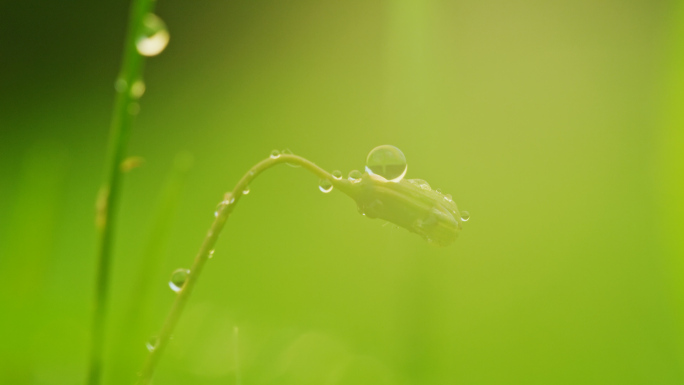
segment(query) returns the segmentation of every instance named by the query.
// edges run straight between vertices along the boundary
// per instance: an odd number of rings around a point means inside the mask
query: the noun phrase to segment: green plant
[[[384,219],[418,234],[430,242],[444,247],[453,242],[461,228],[461,222],[468,220],[468,214],[459,212],[451,197],[432,190],[424,180],[403,180],[406,169],[405,160],[401,151],[392,146],[380,146],[372,151],[367,162],[366,173],[353,170],[347,179],[343,179],[339,171],[329,173],[307,159],[291,154],[284,154],[274,151],[271,156],[255,165],[244,175],[231,192],[226,193],[216,212],[216,218],[210,228],[189,270],[180,269],[174,272],[171,281],[172,287],[178,294],[157,338],[148,345],[150,352],[144,364],[138,383],[142,385],[150,382],[158,361],[166,347],[191,293],[207,260],[211,257],[215,245],[227,219],[248,188],[250,182],[264,171],[276,165],[285,163],[303,168],[320,178],[319,188],[326,193],[336,189],[355,200],[361,213],[370,218]],[[374,155],[380,155],[378,159],[374,159]]]
[[[88,383],[94,385],[99,383],[101,374],[110,271],[115,222],[119,200],[123,173],[135,163],[125,161],[132,123],[139,110],[138,100],[146,90],[142,77],[145,56],[153,56],[161,52],[168,42],[169,35],[163,22],[153,14],[155,1],[151,0],[134,0],[130,8],[128,29],[125,41],[121,70],[115,84],[117,94],[111,123],[106,173],[106,177],[98,196],[96,206],[96,226],[98,234],[96,290],[93,311],[93,325],[91,335],[91,344]]]

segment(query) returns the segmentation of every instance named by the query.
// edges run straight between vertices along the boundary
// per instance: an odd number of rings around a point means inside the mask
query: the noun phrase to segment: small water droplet
[[[426,191],[431,191],[431,187],[430,186],[425,180],[419,179],[409,179],[408,181],[414,185]]]
[[[462,211],[460,212],[461,216],[461,220],[464,222],[468,221],[470,218],[470,213],[467,211]]]
[[[442,190],[438,188],[434,191],[437,192],[435,193],[442,194]]]
[[[146,89],[145,83],[141,80],[136,80],[132,85],[130,90],[130,94],[132,98],[138,99],[143,96],[144,93]]]
[[[341,180],[342,178],[342,172],[338,170],[334,170],[332,173],[332,177],[336,180]]]
[[[288,148],[287,148],[283,150],[282,150],[281,154],[286,155],[294,155],[292,151]],[[294,168],[300,168],[301,166],[301,165],[289,162],[286,162],[286,166],[287,165]]]
[[[155,350],[158,344],[158,339],[156,336],[152,336],[146,343],[146,346],[147,350],[151,352]]]
[[[216,217],[218,217],[222,208],[228,204],[228,201],[224,200],[225,201],[221,201],[217,206],[214,215]]]
[[[243,191],[243,195],[248,195],[250,192],[251,191],[249,186],[247,186]]]
[[[170,288],[175,292],[179,292],[182,290],[185,283],[190,273],[190,270],[181,268],[174,271],[171,276],[169,283]]]
[[[328,193],[333,190],[333,185],[331,181],[326,179],[321,179],[319,185],[319,189],[324,193]]]
[[[272,159],[276,159],[280,157],[280,151],[276,150],[273,150],[270,155],[270,156]]]
[[[353,183],[357,183],[361,181],[362,175],[360,171],[356,170],[353,170],[349,172],[348,176],[348,180]]]
[[[214,254],[214,250],[213,249],[209,251],[208,256],[209,259],[213,258]]]
[[[451,194],[447,194],[444,196],[444,200],[446,200],[448,202],[453,202],[453,199]]]
[[[136,46],[137,50],[141,55],[150,57],[157,55],[163,51],[168,44],[170,36],[164,22],[157,16],[149,12],[143,19],[143,23],[140,34],[136,41]]]
[[[381,145],[370,151],[366,161],[366,170],[369,174],[378,176],[392,182],[398,182],[405,176],[407,169],[407,164],[405,156],[397,147],[389,145]]]

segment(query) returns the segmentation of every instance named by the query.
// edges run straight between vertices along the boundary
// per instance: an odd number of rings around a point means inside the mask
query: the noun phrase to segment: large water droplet
[[[175,292],[179,292],[182,290],[185,283],[190,273],[190,270],[181,268],[174,271],[171,276],[169,283],[170,288]]]
[[[398,182],[405,176],[407,169],[407,165],[405,156],[397,147],[389,145],[384,145],[374,148],[369,154],[366,161],[366,170],[369,174],[379,176],[391,182]]]
[[[342,178],[342,172],[338,170],[334,170],[332,173],[332,177],[336,180],[341,180]]]
[[[353,170],[349,172],[348,176],[348,180],[353,183],[357,183],[361,181],[362,175],[363,174],[359,171],[357,170]]]
[[[130,94],[132,98],[139,99],[144,93],[146,89],[145,83],[141,80],[136,80],[132,85],[130,90]]]
[[[319,189],[324,193],[328,193],[333,190],[333,185],[331,181],[327,179],[321,179],[319,185]]]
[[[461,216],[461,220],[464,222],[468,221],[470,218],[470,213],[467,211],[460,211]]]
[[[270,156],[272,159],[276,159],[280,157],[280,151],[276,150],[273,150],[270,155]]]
[[[153,56],[157,55],[163,51],[167,45],[170,37],[165,24],[159,17],[149,12],[143,19],[142,31],[136,41],[136,48],[139,53],[144,56]]]
[[[158,339],[156,336],[152,336],[146,343],[146,346],[147,350],[151,352],[155,350],[158,344]]]

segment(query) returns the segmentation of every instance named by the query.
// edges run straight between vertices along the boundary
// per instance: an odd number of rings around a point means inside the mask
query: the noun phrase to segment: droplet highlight
[[[185,284],[190,273],[190,270],[181,268],[173,272],[169,281],[169,285],[171,289],[175,292],[180,292],[183,288]]]
[[[353,170],[349,172],[348,176],[348,180],[353,183],[357,183],[361,181],[362,175],[363,174],[359,171],[357,170]]]
[[[467,222],[470,218],[470,213],[467,211],[462,211],[460,212],[461,216],[461,219],[463,222]]]
[[[336,180],[341,180],[343,175],[342,176],[342,172],[339,170],[334,170],[332,173],[332,177]]]
[[[208,259],[209,259],[213,258],[214,254],[214,250],[213,249],[209,251],[208,255]]]
[[[140,34],[136,41],[136,49],[141,55],[150,57],[155,56],[162,52],[168,44],[170,36],[164,22],[157,16],[149,12],[143,19],[143,23]]]
[[[156,336],[152,336],[146,343],[146,347],[149,352],[151,352],[155,350],[157,348],[158,344],[158,339]]]
[[[391,182],[399,182],[405,175],[407,171],[407,164],[405,156],[397,147],[389,145],[382,145],[371,150],[367,157],[365,170],[368,174],[378,176]]]
[[[248,195],[250,192],[251,191],[249,186],[247,186],[243,191],[243,193],[242,191],[243,195]]]
[[[279,158],[281,155],[280,151],[276,150],[273,150],[270,155],[270,158],[275,159]]]
[[[319,185],[319,190],[324,193],[328,193],[332,191],[333,187],[333,185],[331,181],[327,179],[321,179]]]

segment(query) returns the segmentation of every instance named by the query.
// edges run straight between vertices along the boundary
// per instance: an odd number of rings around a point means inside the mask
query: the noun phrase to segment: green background
[[[155,384],[291,384],[306,385],[421,384],[680,384],[684,382],[684,248],[682,243],[684,208],[684,13],[679,1],[502,1],[194,1],[160,0],[156,11],[169,27],[171,40],[164,53],[146,62],[146,88],[128,152],[145,158],[145,164],[126,175],[115,244],[107,343],[106,384],[131,383],[146,353],[144,337],[157,332],[175,296],[166,284],[171,270],[189,266],[211,222],[216,204],[248,168],[276,149],[288,148],[330,171],[362,169],[368,151],[381,143],[399,146],[408,159],[408,178],[421,178],[453,195],[456,203],[473,214],[454,245],[433,248],[417,236],[358,215],[354,202],[340,193],[321,194],[315,178],[303,170],[281,166],[262,175],[231,216],[156,373]],[[0,272],[0,384],[76,384],[85,382],[95,271],[94,201],[103,176],[107,136],[127,16],[127,3],[82,1],[0,1]],[[182,178],[173,168],[178,156],[195,160]],[[156,254],[160,264],[138,279],[144,261]]]

